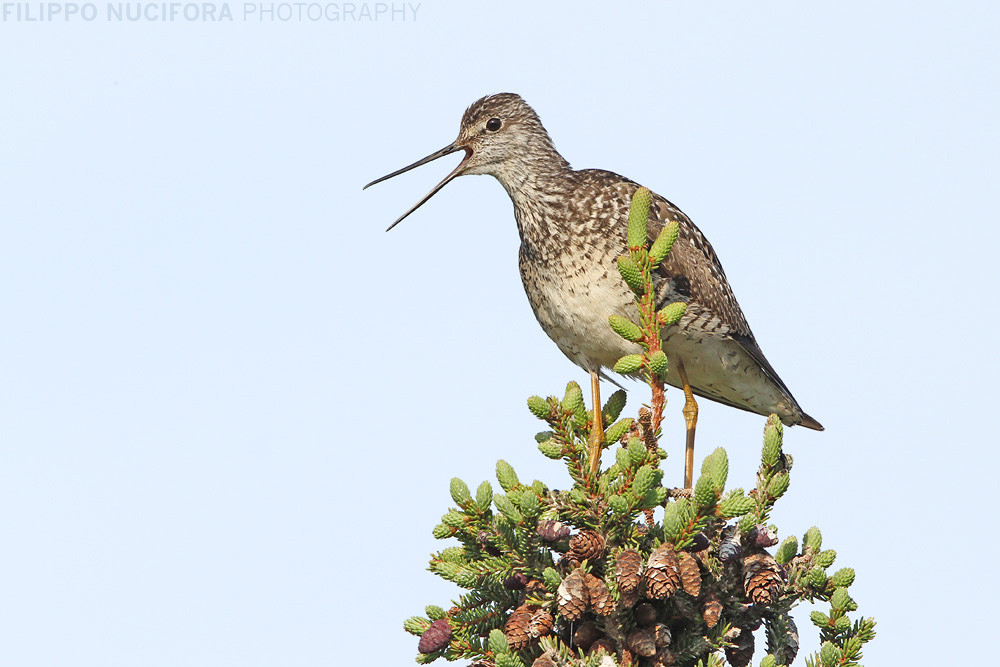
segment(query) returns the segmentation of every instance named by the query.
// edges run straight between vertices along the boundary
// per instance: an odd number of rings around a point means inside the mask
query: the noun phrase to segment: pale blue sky
[[[881,631],[864,660],[868,665],[963,664],[982,658],[975,644],[992,631],[996,539],[986,521],[996,477],[996,184],[1000,151],[999,10],[989,2],[462,3],[429,0],[402,20],[257,21],[234,2],[232,23],[108,21],[103,2],[94,21],[0,22],[0,448],[0,665],[15,667],[408,665],[417,647],[400,623],[428,603],[446,604],[458,591],[425,571],[433,527],[449,504],[448,479],[491,480],[496,457],[510,461],[522,476],[564,485],[561,467],[538,455],[531,436],[541,427],[523,406],[527,395],[554,393],[586,375],[563,358],[533,320],[516,271],[517,238],[510,202],[493,178],[460,178],[388,235],[383,229],[459,161],[449,158],[362,193],[361,185],[451,142],[464,107],[487,92],[518,91],[535,107],[560,150],[576,166],[617,170],[673,200],[711,239],[766,355],[825,433],[790,429],[785,444],[796,460],[789,494],[775,517],[784,536],[816,525],[858,577],[852,592]],[[702,402],[698,459],[719,444],[729,449],[732,484],[752,486],[764,418]],[[680,481],[682,428],[677,392],[670,392],[667,477]],[[804,651],[817,645],[803,611]],[[644,399],[641,386],[631,383],[631,411]]]

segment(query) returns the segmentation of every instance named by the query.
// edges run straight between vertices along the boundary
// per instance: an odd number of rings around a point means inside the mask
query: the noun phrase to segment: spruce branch
[[[754,651],[754,631],[761,627],[766,644],[762,665],[791,665],[799,649],[799,633],[791,614],[798,601],[821,599],[830,603],[830,612],[813,612],[809,619],[818,629],[823,648],[804,662],[811,667],[857,666],[864,645],[874,637],[874,620],[848,617],[858,606],[849,593],[856,572],[843,566],[830,574],[838,554],[825,546],[819,528],[809,528],[800,540],[791,536],[779,541],[776,528],[764,523],[786,488],[792,460],[783,452],[783,428],[774,416],[766,422],[756,487],[747,495],[740,488],[728,489],[729,461],[722,447],[705,457],[691,497],[675,497],[662,485],[661,448],[642,433],[642,423],[651,424],[649,410],[623,428],[613,464],[595,480],[585,474],[586,425],[575,418],[581,410],[571,386],[563,399],[538,399],[547,409],[538,411],[550,427],[538,447],[548,456],[562,461],[573,483],[567,491],[553,491],[538,480],[526,485],[507,461],[497,461],[496,476],[501,492],[485,481],[473,491],[457,478],[449,486],[454,506],[447,511],[434,535],[460,543],[432,555],[429,570],[465,589],[448,611],[432,606],[403,624],[406,631],[420,636],[424,650],[417,661],[469,659],[484,667],[614,665],[723,665],[723,654],[730,665],[748,665]],[[655,523],[646,514],[651,507],[664,507],[663,520]],[[624,406],[604,406],[618,416]],[[541,445],[556,443],[549,453]]]
[[[633,196],[630,207],[627,232],[627,252],[618,258],[617,265],[622,278],[633,291],[640,321],[638,325],[619,315],[610,315],[609,320],[610,327],[624,339],[637,343],[643,348],[643,353],[627,355],[616,362],[613,371],[627,375],[641,373],[651,389],[651,431],[658,435],[663,416],[665,400],[663,379],[668,371],[668,361],[661,344],[661,329],[679,321],[687,305],[680,302],[670,304],[658,312],[656,308],[656,292],[653,278],[659,265],[666,258],[678,236],[679,224],[673,221],[664,226],[653,244],[649,245],[647,235],[647,225],[652,202],[652,193],[646,188],[640,187]]]

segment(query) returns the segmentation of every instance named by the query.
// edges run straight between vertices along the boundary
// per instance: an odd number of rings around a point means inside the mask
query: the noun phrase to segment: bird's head
[[[520,177],[536,163],[553,159],[564,165],[534,110],[517,94],[501,93],[484,97],[472,104],[463,114],[458,137],[454,142],[418,161],[369,183],[366,188],[449,154],[464,150],[465,156],[458,166],[425,196],[391,225],[389,230],[422,205],[454,178],[464,175],[492,175],[505,183]]]

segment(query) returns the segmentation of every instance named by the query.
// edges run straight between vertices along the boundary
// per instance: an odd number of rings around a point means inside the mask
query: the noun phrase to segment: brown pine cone
[[[596,641],[604,635],[598,628],[596,624],[592,621],[588,621],[579,625],[573,634],[573,645],[581,648],[585,650],[591,646]]]
[[[723,609],[722,605],[714,595],[710,594],[707,599],[703,609],[703,617],[707,625],[710,629],[715,627],[719,620]]]
[[[726,647],[725,650],[726,658],[732,667],[745,667],[750,664],[754,651],[754,638],[752,632],[743,628],[734,640],[734,646]]]
[[[632,652],[644,657],[650,657],[656,654],[657,648],[655,641],[655,636],[653,630],[649,628],[636,628],[630,632],[627,638],[627,645]]]
[[[615,576],[619,589],[623,593],[628,593],[637,590],[642,580],[642,562],[641,557],[637,551],[632,549],[628,549],[619,553],[616,560]]]
[[[603,554],[606,545],[605,538],[595,531],[589,530],[582,530],[571,538],[569,542],[570,550],[570,556],[580,561],[585,560],[592,560],[598,558]]]
[[[748,599],[755,604],[767,605],[773,602],[780,594],[783,581],[781,568],[771,555],[765,552],[750,554],[743,559],[744,586]]]
[[[430,654],[447,647],[450,642],[452,631],[449,622],[445,619],[439,619],[432,622],[428,628],[421,636],[418,645],[418,651],[423,654]]]
[[[537,638],[547,636],[552,632],[554,621],[553,615],[546,610],[542,609],[534,612],[531,617],[528,627],[528,633],[533,638]]]
[[[555,542],[567,539],[570,535],[570,528],[561,522],[553,520],[543,520],[538,523],[536,530],[537,534],[545,541],[550,542]]]
[[[528,581],[524,588],[525,592],[528,594],[542,594],[547,593],[548,589],[544,582],[532,579]]]
[[[534,660],[531,667],[557,667],[558,663],[553,659],[553,652],[547,651]]]
[[[576,569],[582,564],[573,554],[566,553],[557,561],[556,568],[557,569],[562,571]]]
[[[750,544],[759,548],[766,548],[777,544],[779,540],[776,533],[766,525],[762,524],[758,524],[748,534],[747,539]]]
[[[613,612],[615,604],[610,592],[604,581],[592,574],[585,575],[585,581],[588,593],[589,604],[595,613],[601,616],[605,616],[609,615]]]
[[[657,615],[656,607],[648,602],[643,602],[635,607],[633,614],[635,621],[638,625],[651,625],[656,621]]]
[[[523,590],[530,579],[522,573],[518,572],[515,572],[503,581],[504,587],[510,590]]]
[[[587,609],[589,597],[583,572],[579,569],[575,569],[563,579],[557,591],[558,613],[569,621],[574,621],[579,619]]]
[[[638,602],[640,598],[640,594],[639,589],[628,593],[621,593],[620,595],[619,604],[621,608],[626,609],[634,607]]]
[[[678,559],[682,585],[684,592],[693,597],[697,597],[700,595],[701,583],[701,578],[699,566],[697,560],[687,552],[678,552]]]
[[[681,579],[679,567],[679,561],[676,553],[670,544],[663,544],[652,553],[647,563],[643,578],[647,597],[654,599],[662,599],[672,596],[681,585]]]
[[[710,540],[703,532],[695,535],[692,545],[686,548],[686,551],[694,553],[700,552],[706,549],[710,546]]]
[[[533,612],[527,605],[522,605],[513,611],[505,624],[504,632],[511,650],[514,651],[519,651],[529,646],[532,640],[529,630],[529,624],[531,623]]]
[[[677,662],[676,657],[673,652],[666,647],[664,647],[659,649],[656,655],[653,659],[653,664],[657,667],[673,667]]]
[[[672,639],[672,634],[668,626],[662,623],[657,623],[652,629],[656,646],[659,648],[670,645]]]
[[[493,541],[495,536],[491,531],[481,530],[477,534],[477,541],[485,552],[492,556],[497,557],[501,555],[501,552],[494,546]]]
[[[770,617],[768,621],[768,629],[766,633],[767,645],[767,653],[774,655],[779,664],[786,665],[792,664],[799,650],[799,636],[797,628],[793,618],[783,614]]]
[[[614,641],[607,637],[602,637],[591,645],[588,651],[588,655],[592,655],[601,649],[610,656],[614,656],[616,652],[616,647]]]
[[[720,538],[720,544],[718,550],[718,557],[724,562],[731,562],[737,559],[741,552],[741,546],[740,533],[738,527],[734,525],[730,525],[723,529]]]

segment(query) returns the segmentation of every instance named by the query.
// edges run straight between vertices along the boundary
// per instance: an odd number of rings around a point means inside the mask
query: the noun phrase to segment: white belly
[[[585,369],[597,371],[604,367],[611,367],[621,356],[641,352],[641,347],[618,336],[609,326],[608,317],[613,314],[623,315],[637,321],[637,312],[632,304],[632,293],[616,273],[612,276],[604,267],[592,265],[582,269],[577,266],[572,281],[564,279],[566,273],[559,271],[541,271],[522,262],[521,269],[527,295],[535,315],[543,329],[569,359]]]

